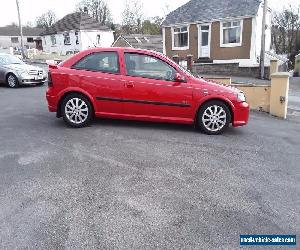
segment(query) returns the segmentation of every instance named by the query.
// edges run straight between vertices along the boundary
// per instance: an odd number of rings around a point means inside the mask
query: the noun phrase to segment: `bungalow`
[[[88,13],[82,12],[76,12],[67,15],[58,21],[54,24],[48,29],[41,34],[42,38],[43,48],[44,52],[51,53],[57,53],[61,55],[66,55],[75,53],[79,51],[84,50],[91,47],[109,47],[113,43],[114,39],[113,31],[108,27],[102,25],[88,15]]]
[[[9,25],[4,27],[0,27],[0,48],[6,49],[10,47],[17,48],[21,48],[21,39],[19,26],[15,25]],[[43,30],[39,28],[31,27],[23,27],[22,32],[23,30],[23,43],[25,48],[30,49],[32,48],[41,49],[41,40],[39,36],[39,35]]]
[[[131,34],[129,35],[120,35],[112,45],[112,47],[130,47],[144,49],[152,50],[163,53],[163,39],[161,35],[157,35],[137,34]]]
[[[165,54],[171,58],[176,55],[183,59],[188,55],[193,55],[194,60],[201,63],[220,64],[226,64],[231,63],[238,64],[239,67],[250,67],[257,66],[259,61],[261,46],[262,20],[263,12],[263,7],[261,1],[257,0],[192,0],[167,15],[162,24],[163,36],[163,49]],[[271,14],[269,9],[267,14],[266,23],[266,36],[265,48],[268,52],[271,47]]]

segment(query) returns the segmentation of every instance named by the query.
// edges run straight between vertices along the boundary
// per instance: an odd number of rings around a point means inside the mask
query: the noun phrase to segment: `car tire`
[[[215,100],[211,101],[209,101],[202,105],[199,110],[197,117],[197,123],[198,127],[201,131],[202,132],[209,135],[213,135],[222,134],[228,127],[231,121],[231,114],[229,109],[227,105],[221,101]]]
[[[61,112],[64,122],[69,126],[75,128],[79,128],[87,126],[89,124],[93,117],[93,108],[88,98],[80,94],[74,93],[67,95],[63,100],[61,106]]]
[[[17,78],[14,74],[10,73],[9,73],[6,78],[6,83],[8,87],[13,88],[18,88],[19,86],[19,82]]]

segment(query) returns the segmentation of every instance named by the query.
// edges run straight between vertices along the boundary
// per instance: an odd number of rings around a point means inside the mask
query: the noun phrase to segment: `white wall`
[[[54,35],[56,39],[56,44],[54,45],[52,44],[51,35],[43,36],[42,39],[43,51],[47,53],[57,53],[61,55],[66,55],[67,50],[68,51],[72,51],[76,50],[80,51],[81,49],[81,42],[80,31],[79,34],[79,44],[76,44],[76,40],[75,31],[71,31],[69,32],[70,38],[70,45],[65,45],[64,42],[64,37],[63,33],[57,34]]]
[[[82,43],[82,48],[83,50],[88,48],[95,47],[110,47],[114,41],[114,38],[113,31],[81,31]],[[98,45],[97,40],[97,35],[100,35],[100,42]]]
[[[15,36],[0,36],[0,48],[17,47],[21,47],[21,37],[17,35]],[[29,37],[34,39],[37,37],[33,36],[23,36],[23,40],[24,46],[28,46],[30,48],[35,48],[35,42],[29,43],[27,42],[27,38]],[[18,37],[19,41],[18,43],[12,43],[11,41],[11,37]]]
[[[88,48],[95,47],[110,47],[114,40],[113,31],[78,31],[79,37],[79,44],[76,44],[76,40],[75,31],[69,31],[71,45],[64,45],[64,38],[63,33],[55,34],[56,40],[56,45],[52,45],[51,36],[49,35],[42,37],[43,47],[43,51],[47,53],[57,53],[61,55],[66,55],[66,51],[72,51],[76,50],[80,51]],[[98,33],[100,36],[100,44],[97,44],[97,37]]]

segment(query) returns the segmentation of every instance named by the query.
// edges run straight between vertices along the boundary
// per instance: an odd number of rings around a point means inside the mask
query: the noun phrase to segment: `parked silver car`
[[[41,68],[37,67],[27,64],[21,60],[17,57],[9,54],[0,54],[0,82],[3,83],[12,88],[15,88],[22,84],[26,84],[43,85],[47,80],[47,75],[45,71]]]

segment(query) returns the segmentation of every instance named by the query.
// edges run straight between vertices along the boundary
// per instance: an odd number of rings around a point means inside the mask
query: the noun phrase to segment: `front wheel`
[[[15,88],[19,87],[19,83],[17,78],[14,74],[10,73],[7,77],[7,86],[11,88]]]
[[[84,96],[76,93],[66,96],[64,99],[61,106],[61,111],[63,118],[67,125],[76,128],[87,126],[91,120],[93,116],[93,111],[92,106],[89,100]]]
[[[220,134],[224,132],[228,127],[230,122],[231,122],[231,115],[230,111],[228,107],[225,103],[215,100],[217,101],[210,101],[204,104],[199,110],[197,119],[198,125],[201,131],[206,134],[213,135]]]

